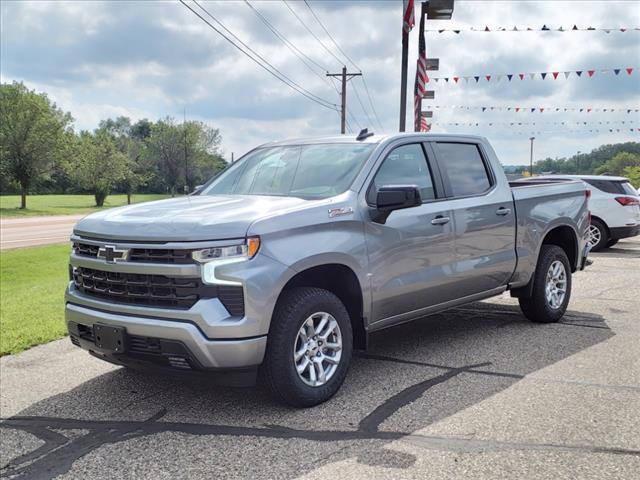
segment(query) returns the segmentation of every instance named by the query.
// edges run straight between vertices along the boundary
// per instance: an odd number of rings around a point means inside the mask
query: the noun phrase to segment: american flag
[[[414,93],[414,131],[428,131],[428,126],[425,119],[424,126],[423,128],[421,109],[421,102],[425,92],[428,79],[426,68],[426,48],[423,24],[425,18],[421,15],[420,23],[419,46]]]
[[[403,0],[403,29],[404,33],[408,34],[415,25],[414,6],[414,0]]]

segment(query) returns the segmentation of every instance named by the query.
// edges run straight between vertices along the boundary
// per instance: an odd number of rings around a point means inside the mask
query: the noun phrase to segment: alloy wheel
[[[331,314],[324,312],[318,312],[309,316],[302,324],[295,339],[293,357],[295,367],[299,377],[305,384],[315,387],[321,386],[327,383],[335,373],[340,363],[342,348],[342,335],[337,321]]]

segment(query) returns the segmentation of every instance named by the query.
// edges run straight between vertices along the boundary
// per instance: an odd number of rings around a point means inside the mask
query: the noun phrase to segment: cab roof
[[[376,144],[385,141],[389,141],[401,138],[418,137],[424,139],[429,137],[476,141],[485,140],[484,137],[471,135],[450,134],[438,133],[405,132],[403,133],[373,135],[361,140],[357,140],[357,135],[353,134],[328,136],[310,137],[288,139],[266,143],[260,147],[271,146],[301,145],[314,144],[330,144],[349,143]]]

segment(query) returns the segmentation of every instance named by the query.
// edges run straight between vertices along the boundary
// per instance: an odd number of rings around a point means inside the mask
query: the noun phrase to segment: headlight
[[[260,241],[259,237],[249,237],[244,244],[203,249],[191,252],[192,258],[197,262],[202,264],[202,281],[208,284],[229,285],[241,285],[240,282],[225,280],[216,277],[215,271],[216,267],[248,260],[254,257],[258,251],[260,246]]]

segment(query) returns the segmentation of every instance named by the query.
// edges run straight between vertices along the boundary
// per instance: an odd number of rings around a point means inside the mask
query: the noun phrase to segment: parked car
[[[252,150],[191,196],[117,208],[88,215],[75,226],[65,310],[71,341],[100,359],[121,365],[163,369],[183,374],[200,371],[231,385],[252,385],[260,368],[272,393],[282,401],[297,406],[312,406],[333,396],[345,379],[354,348],[365,349],[370,333],[449,308],[508,292],[518,299],[524,315],[534,322],[556,322],[563,316],[571,295],[572,273],[585,267],[589,219],[587,189],[579,180],[536,185],[516,181],[511,188],[487,139],[460,135],[401,134],[377,137],[363,132],[357,137],[317,138],[271,143]]]
[[[614,245],[621,239],[635,236],[640,234],[640,196],[636,190],[625,177],[587,175],[549,175],[545,176],[532,177],[536,180],[551,180],[555,181],[574,180],[581,180],[587,184],[592,193],[589,205],[592,216],[591,224],[589,228],[589,243],[592,251],[598,251]]]

